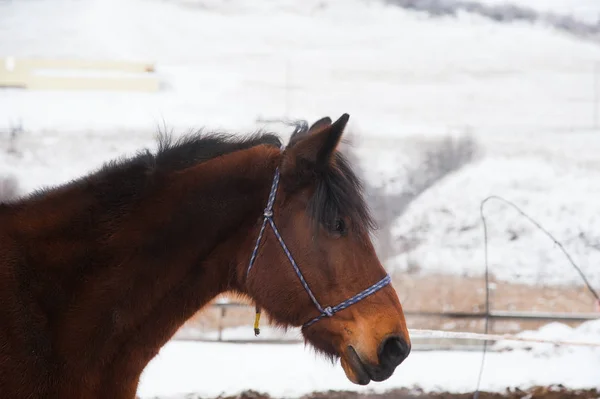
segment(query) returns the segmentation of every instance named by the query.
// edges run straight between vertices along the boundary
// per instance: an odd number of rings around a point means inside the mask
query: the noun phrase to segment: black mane
[[[155,157],[157,167],[170,171],[179,170],[210,160],[214,158],[234,152],[251,148],[260,145],[267,145],[275,147],[281,147],[281,141],[279,137],[270,133],[256,133],[246,137],[220,133],[203,134],[201,131],[193,134],[183,136],[174,141],[172,135],[160,134],[158,140],[158,150]]]
[[[125,157],[105,163],[100,169],[87,175],[58,187],[52,187],[39,190],[28,196],[29,199],[40,199],[56,190],[63,190],[73,186],[84,187],[91,190],[94,196],[99,199],[103,206],[120,208],[132,206],[152,187],[152,182],[156,175],[184,169],[220,156],[261,145],[281,147],[281,139],[273,133],[260,132],[245,136],[200,131],[176,138],[169,134],[161,133],[158,137],[158,145],[155,154],[146,149],[131,157]],[[344,155],[338,152],[333,167],[316,172],[316,187],[308,209],[313,220],[329,227],[337,218],[344,217],[350,219],[353,225],[370,230],[376,226],[364,200],[362,184],[350,166]],[[293,123],[295,129],[290,139],[289,146],[293,146],[308,130],[308,125],[304,120]],[[14,204],[24,203],[17,200]]]
[[[333,228],[335,221],[340,218],[347,218],[355,228],[367,232],[375,229],[376,224],[364,199],[362,182],[354,172],[344,155],[338,152],[336,156],[335,166],[318,173],[314,194],[309,204],[309,210],[314,220],[318,221],[327,227]]]
[[[314,221],[322,224],[330,229],[338,218],[348,218],[356,228],[366,231],[371,231],[376,228],[376,223],[364,199],[364,191],[362,182],[355,173],[346,157],[338,150],[335,155],[335,161],[333,166],[324,170],[316,171],[316,185],[314,193],[309,204],[309,210]],[[308,133],[310,127],[306,121],[300,120],[286,123],[294,127],[288,146],[292,146]]]
[[[158,174],[176,171],[234,152],[260,145],[281,146],[281,141],[279,137],[271,133],[260,132],[245,136],[241,136],[230,134],[198,131],[175,139],[171,134],[159,133],[158,138],[158,147],[155,153],[145,149],[130,157],[123,157],[107,162],[97,170],[87,175],[57,187],[50,187],[37,190],[26,198],[33,199],[42,198],[54,191],[76,186],[80,187],[85,186],[92,188],[96,196],[100,197],[105,200],[105,205],[127,202],[136,197],[141,197],[145,190],[150,186],[154,177]]]

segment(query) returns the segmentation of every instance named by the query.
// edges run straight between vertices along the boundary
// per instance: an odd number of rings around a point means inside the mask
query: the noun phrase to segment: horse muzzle
[[[359,353],[353,346],[349,345],[342,357],[341,362],[345,372],[350,381],[359,385],[366,385],[372,381],[380,382],[386,380],[391,377],[395,370],[408,356],[411,350],[411,345],[399,336],[390,336],[383,340],[379,346],[377,356],[378,360],[378,364],[373,364],[367,361],[363,361]]]

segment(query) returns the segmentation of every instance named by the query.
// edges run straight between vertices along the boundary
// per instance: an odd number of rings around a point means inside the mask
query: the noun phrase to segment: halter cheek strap
[[[302,273],[285,243],[273,220],[273,207],[280,178],[280,172],[277,167],[271,188],[267,204],[263,214],[264,217],[254,249],[251,256],[246,275],[246,280],[256,260],[260,243],[264,235],[267,224],[272,228],[273,232],[305,290],[320,314],[316,317],[303,324],[303,327],[308,327],[325,317],[331,317],[336,313],[362,300],[380,290],[391,282],[391,278],[388,274],[378,282],[374,284],[350,298],[334,306],[329,306],[323,307],[316,298],[305,279]],[[260,310],[257,306],[255,323],[254,327],[255,335],[259,334],[258,324],[260,316]]]

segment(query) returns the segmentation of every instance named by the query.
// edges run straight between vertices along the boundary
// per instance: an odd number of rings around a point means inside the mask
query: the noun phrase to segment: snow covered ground
[[[370,391],[380,392],[398,388],[420,387],[427,391],[473,392],[482,355],[476,352],[413,352],[389,380],[364,387],[357,386],[348,382],[339,364],[334,365],[316,355],[302,344],[274,345],[247,345],[181,342],[173,341],[166,345],[146,369],[142,377],[138,393],[142,398],[167,397],[182,397],[187,393],[195,393],[208,397],[238,393],[244,390],[251,389],[277,396],[296,397],[315,391],[337,390]],[[546,344],[526,344],[502,341],[496,344],[504,352],[492,352],[487,354],[481,389],[491,391],[503,391],[508,387],[528,387],[536,385],[564,384],[568,389],[600,387],[600,348],[574,347],[556,347]],[[557,339],[600,343],[600,320],[587,322],[574,329],[558,323],[548,325],[538,331],[524,331],[523,336],[547,339]],[[251,331],[246,331],[247,337],[251,335]]]

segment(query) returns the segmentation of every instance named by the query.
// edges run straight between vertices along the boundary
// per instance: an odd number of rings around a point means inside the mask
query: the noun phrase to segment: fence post
[[[223,306],[221,308],[219,320],[218,331],[218,341],[220,342],[222,341],[223,321],[224,318],[226,314],[226,308],[227,307]]]

